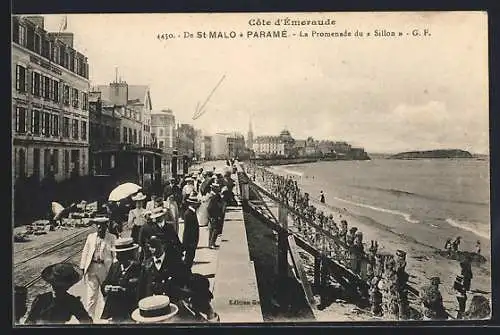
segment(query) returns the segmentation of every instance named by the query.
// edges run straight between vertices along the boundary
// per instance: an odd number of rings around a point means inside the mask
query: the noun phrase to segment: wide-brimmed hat
[[[98,225],[103,224],[109,224],[110,219],[107,217],[96,217],[92,219],[91,218],[91,222]]]
[[[146,194],[145,196],[142,192],[138,192],[138,193],[130,198],[134,201],[141,201],[146,199]]]
[[[167,210],[165,208],[159,207],[157,208],[155,208],[151,211],[150,218],[153,219],[153,220],[163,216],[167,213]]]
[[[215,188],[222,186],[216,182],[212,182],[214,183],[211,183],[210,187]]]
[[[138,308],[132,312],[131,316],[134,321],[141,323],[156,323],[165,321],[170,319],[178,313],[178,307],[174,304],[171,303],[169,297],[165,295],[156,295],[141,299],[138,304]]]
[[[194,179],[191,177],[186,177],[185,180],[187,182],[193,181],[194,183]]]
[[[117,252],[122,252],[136,249],[140,246],[134,242],[132,238],[120,238],[115,240],[115,243],[111,250]]]
[[[82,277],[81,271],[78,267],[71,263],[57,263],[52,265],[51,265],[42,270],[41,278],[52,285],[57,286],[65,286],[70,287],[77,283]]]

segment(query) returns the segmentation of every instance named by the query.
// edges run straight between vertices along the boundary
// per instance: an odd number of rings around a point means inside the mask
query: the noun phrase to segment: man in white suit
[[[92,221],[97,224],[97,231],[88,235],[86,241],[82,254],[80,267],[84,275],[83,279],[87,287],[87,294],[85,304],[84,304],[90,316],[95,320],[99,319],[102,311],[98,304],[104,304],[104,299],[101,292],[101,284],[105,279],[112,264],[115,257],[115,253],[112,249],[116,239],[115,235],[108,232],[109,218],[96,218]]]

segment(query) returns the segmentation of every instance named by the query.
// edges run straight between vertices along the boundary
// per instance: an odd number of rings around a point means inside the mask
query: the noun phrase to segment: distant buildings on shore
[[[342,141],[320,140],[315,140],[312,136],[305,139],[294,139],[291,135],[289,131],[285,129],[278,136],[258,136],[252,141],[247,142],[253,152],[253,157],[258,158],[270,158],[281,157],[285,158],[302,157],[322,157],[341,158],[345,157],[354,158],[360,158],[365,156],[366,154],[363,148],[359,148],[353,147],[346,142]]]

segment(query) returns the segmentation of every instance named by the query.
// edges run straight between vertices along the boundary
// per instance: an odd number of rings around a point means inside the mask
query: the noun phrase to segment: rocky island
[[[428,159],[433,158],[431,159],[440,158],[473,158],[472,154],[467,151],[462,150],[458,149],[442,149],[438,150],[416,151],[398,153],[389,157],[389,159]]]

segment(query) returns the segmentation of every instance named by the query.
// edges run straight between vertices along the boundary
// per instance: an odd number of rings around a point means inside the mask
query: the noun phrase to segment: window
[[[26,68],[20,65],[16,65],[16,87],[17,91],[24,92],[28,91],[27,90],[27,86],[26,75],[27,73]]]
[[[132,128],[130,128],[128,129],[129,133],[128,137],[129,143],[132,143],[133,139],[132,130]]]
[[[164,141],[160,141],[159,144],[159,148],[163,149],[164,147]]]
[[[36,72],[32,72],[32,88],[31,93],[36,96],[40,96],[40,78],[41,78],[40,74]]]
[[[52,49],[53,49],[52,54],[52,61],[56,62],[56,64],[59,60],[59,48],[57,46],[53,46]]]
[[[32,110],[32,111],[31,130],[32,134],[39,135],[40,131],[40,111],[38,110]]]
[[[58,149],[54,149],[51,158],[51,165],[55,174],[57,174],[59,170],[59,151]]]
[[[44,98],[48,99],[50,98],[51,90],[51,81],[49,77],[45,77],[44,75],[43,80],[43,84],[42,88],[43,96]]]
[[[27,112],[26,108],[22,107],[16,107],[16,132],[22,134],[26,133],[26,126]]]
[[[75,59],[74,52],[70,52],[68,56],[69,58],[69,69],[74,72],[75,70]]]
[[[31,50],[34,51],[34,41],[35,39],[34,34],[35,36],[34,28],[30,26],[29,25],[26,29],[26,47]]]
[[[18,171],[19,177],[25,177],[26,175],[26,155],[24,149],[19,149],[19,164]]]
[[[34,43],[34,51],[40,54],[41,52],[41,36],[39,34],[35,34]]]
[[[64,85],[63,99],[63,103],[66,105],[69,105],[70,97],[70,87],[68,85]]]
[[[66,150],[64,152],[64,171],[65,175],[68,175],[69,171],[69,162],[70,164],[69,152],[70,151]]]
[[[62,128],[63,137],[68,138],[69,138],[69,119],[68,117],[64,117],[63,122],[63,130]]]
[[[72,105],[74,108],[78,108],[79,106],[79,93],[77,89],[73,88],[72,91]]]
[[[52,129],[52,135],[57,136],[59,136],[59,115],[52,115],[53,124]]]
[[[47,176],[50,170],[51,166],[51,154],[50,149],[45,149],[44,152],[44,172],[45,176]]]
[[[44,127],[45,133],[43,134],[47,137],[49,137],[52,133],[52,125],[51,118],[52,120],[52,115],[48,113],[44,113],[45,117],[44,123]]]
[[[33,173],[35,176],[39,176],[40,174],[40,149],[36,148],[34,148],[33,151]]]
[[[88,94],[84,92],[82,92],[82,110],[88,110],[89,105],[88,104]]]
[[[134,129],[133,142],[133,143],[137,144],[137,131],[138,130]]]
[[[26,27],[19,25],[19,44],[23,46],[26,46]]]
[[[127,143],[127,140],[128,136],[127,138],[128,132],[127,127],[123,127],[123,142],[126,143]]]
[[[51,49],[50,46],[50,42],[46,37],[42,38],[41,52],[42,56],[48,59],[50,59],[50,53]]]
[[[58,54],[59,57],[57,61],[59,65],[60,65],[64,66],[65,52],[65,46],[60,44]]]
[[[85,121],[81,121],[81,138],[82,140],[86,140],[87,138],[87,122]]]
[[[78,129],[79,123],[78,125],[78,120],[74,119],[72,122],[72,138],[74,139],[78,139]]]
[[[160,128],[159,131],[159,136],[164,136],[164,133],[163,128]]]
[[[59,82],[55,80],[53,82],[53,98],[54,102],[59,102]]]
[[[70,67],[69,66],[70,60],[69,62],[70,57],[70,53],[69,52],[65,52],[64,57],[64,61],[63,66],[66,68]]]

